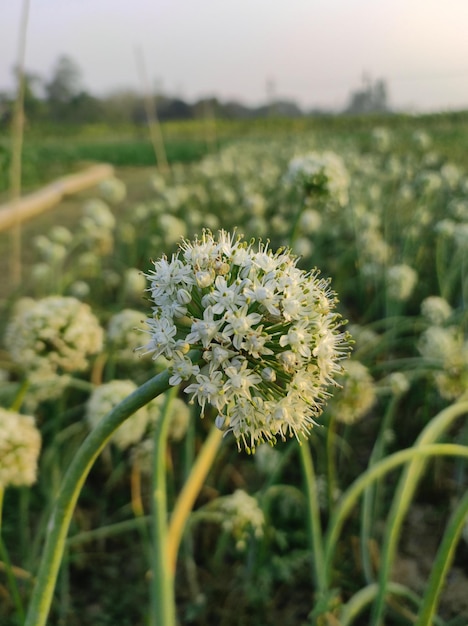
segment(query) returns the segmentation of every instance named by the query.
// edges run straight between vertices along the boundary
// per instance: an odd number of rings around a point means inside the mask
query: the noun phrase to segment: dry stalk
[[[29,0],[23,0],[22,11],[19,34],[17,69],[17,79],[18,83],[12,122],[12,152],[10,174],[10,190],[11,202],[15,210],[15,219],[11,235],[11,241],[12,251],[10,260],[11,266],[11,279],[13,287],[19,286],[21,279],[21,222],[19,212],[19,203],[21,195],[22,161],[22,153],[24,130],[24,91],[25,87],[24,72],[24,63],[26,47],[26,38],[29,13]]]
[[[164,142],[155,104],[154,98],[150,92],[148,82],[144,58],[140,48],[135,48],[135,57],[139,76],[143,89],[143,94],[144,104],[147,120],[150,138],[155,154],[159,172],[164,175],[169,173],[170,169],[168,164]]]

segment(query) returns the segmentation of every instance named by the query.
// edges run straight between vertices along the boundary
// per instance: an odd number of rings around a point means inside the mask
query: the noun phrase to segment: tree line
[[[79,124],[103,123],[110,124],[144,124],[147,120],[147,108],[142,94],[129,89],[115,92],[103,97],[97,97],[83,87],[82,73],[75,61],[68,56],[64,55],[57,60],[49,81],[34,73],[26,71],[21,74],[15,69],[16,82],[23,81],[24,104],[25,117],[28,123]],[[203,99],[190,103],[181,98],[158,94],[151,94],[153,112],[161,121],[203,118],[208,115],[226,119],[242,119],[268,117],[300,117],[304,115],[328,114],[331,112],[322,108],[304,112],[295,101],[274,99],[259,107],[251,107],[239,102],[222,102],[216,97]],[[342,112],[354,114],[389,112],[388,91],[384,80],[373,81],[365,78],[362,86],[351,93],[347,103]],[[16,94],[8,92],[0,92],[0,125],[4,126],[10,122]]]

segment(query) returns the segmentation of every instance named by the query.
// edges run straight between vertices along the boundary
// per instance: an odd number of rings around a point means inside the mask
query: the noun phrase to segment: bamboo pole
[[[65,176],[35,192],[21,198],[17,198],[11,203],[0,205],[0,233],[13,227],[17,227],[23,222],[34,217],[55,206],[65,197],[94,186],[100,181],[113,176],[114,168],[108,164],[97,164],[81,172]]]
[[[169,173],[170,169],[168,164],[162,131],[157,114],[156,104],[150,92],[144,59],[143,55],[140,48],[136,46],[135,51],[135,59],[139,76],[143,89],[143,97],[150,138],[156,158],[157,163],[157,167],[160,173],[164,175]]]
[[[12,252],[10,258],[12,282],[14,286],[19,286],[21,279],[21,222],[19,218],[19,209],[18,205],[21,194],[22,164],[22,153],[24,130],[24,65],[26,46],[26,37],[29,14],[29,0],[23,0],[19,36],[17,70],[17,77],[18,83],[12,122],[12,152],[10,174],[10,192],[14,218],[11,239]]]
[[[216,152],[217,148],[217,140],[216,121],[214,108],[211,101],[207,98],[204,103],[203,108],[203,114],[205,135],[207,148],[212,152]]]

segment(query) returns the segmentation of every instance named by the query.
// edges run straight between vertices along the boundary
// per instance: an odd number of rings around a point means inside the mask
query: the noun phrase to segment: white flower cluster
[[[304,189],[307,193],[316,193],[325,195],[342,207],[348,202],[348,193],[350,182],[350,178],[347,170],[341,158],[333,152],[329,151],[321,153],[312,152],[305,155],[293,158],[290,162],[286,176],[286,180],[290,183]]]
[[[52,238],[52,233],[47,237],[44,235],[39,235],[34,238],[34,245],[42,260],[47,264],[55,265],[63,262],[67,254],[67,248],[70,244],[70,242],[57,241]]]
[[[0,489],[10,486],[31,486],[36,480],[38,458],[41,446],[41,437],[33,417],[23,415],[0,408]]]
[[[103,330],[88,305],[72,297],[50,296],[40,300],[32,301],[26,306],[22,307],[9,323],[5,336],[5,345],[13,361],[26,371],[31,382],[37,382],[49,379],[61,374],[81,371],[87,369],[89,356],[97,353],[101,350],[103,341]]]
[[[113,234],[116,224],[116,219],[111,210],[106,203],[98,198],[94,198],[87,201],[83,208],[83,216],[79,223],[79,229],[85,244],[100,256],[108,254],[112,251],[114,243]]]
[[[413,268],[405,264],[393,265],[388,269],[386,277],[387,281],[387,291],[390,298],[397,301],[406,301],[411,295],[418,281],[418,274]]]
[[[341,370],[340,362],[348,353],[347,336],[339,330],[341,318],[334,310],[336,299],[326,280],[318,278],[317,271],[307,272],[296,268],[297,259],[284,249],[274,253],[264,244],[245,243],[240,237],[220,231],[217,239],[207,230],[199,240],[184,241],[170,261],[164,257],[154,263],[154,269],[148,275],[153,303],[153,317],[147,320],[151,337],[144,349],[156,358],[161,355],[172,361],[171,386],[195,376],[196,380],[185,389],[203,408],[209,403],[218,411],[217,426],[234,434],[239,446],[243,444],[247,451],[253,451],[258,443],[308,434],[328,397],[327,388]],[[191,347],[201,349],[204,363],[201,369],[186,356]]]
[[[390,147],[392,138],[391,134],[387,128],[383,127],[375,127],[372,132],[372,140],[374,148],[379,152],[387,152]]]
[[[146,281],[144,276],[141,271],[136,268],[130,267],[125,270],[123,277],[123,290],[125,295],[128,300],[140,300],[142,292],[146,286]],[[121,279],[119,276],[119,282]]]
[[[97,198],[93,198],[86,202],[83,208],[83,216],[80,221],[80,225],[84,230],[88,229],[90,234],[97,229],[102,229],[110,231],[113,231],[116,225],[116,219],[107,204],[103,201]]]
[[[409,391],[410,387],[410,381],[408,377],[405,373],[396,371],[389,374],[385,381],[389,386],[391,393],[395,396],[399,396],[403,395]]]
[[[263,529],[265,522],[264,514],[256,499],[245,492],[244,490],[238,489],[231,495],[219,498],[212,503],[211,509],[219,510],[223,514],[222,524],[223,530],[233,536],[236,541],[236,548],[240,551],[244,551],[247,545],[247,541],[251,535],[258,539],[263,536]]]
[[[118,404],[137,389],[137,385],[132,380],[121,380],[116,379],[96,387],[93,391],[87,403],[86,418],[90,428],[95,428],[100,421]],[[119,449],[124,450],[141,440],[146,430],[148,422],[148,411],[145,405],[128,418],[115,432],[112,436],[111,440]]]
[[[104,200],[112,204],[119,204],[125,199],[127,191],[126,188],[125,183],[119,179],[113,177],[102,181],[99,185],[99,191],[102,196]]]
[[[438,326],[430,326],[421,336],[418,346],[420,353],[437,368],[434,372],[434,380],[440,395],[444,398],[450,400],[457,399],[468,390],[468,341],[464,338],[462,330],[454,326],[445,328]]]
[[[162,213],[157,220],[157,227],[158,233],[160,233],[167,245],[176,245],[181,238],[187,236],[187,227],[184,221],[168,213]]]
[[[453,312],[452,308],[448,302],[444,298],[437,296],[429,296],[422,301],[421,306],[421,313],[430,323],[436,326],[442,325],[449,319]]]
[[[320,213],[314,209],[310,208],[305,208],[301,213],[299,217],[298,223],[298,227],[301,234],[308,235],[316,233],[320,228],[322,224],[322,217]]]
[[[424,151],[428,150],[431,145],[432,141],[431,136],[424,131],[420,130],[416,130],[412,135],[412,139],[414,143],[420,150]]]
[[[165,404],[165,399],[164,395],[159,395],[146,405],[148,412],[148,432],[145,439],[143,439],[134,445],[130,453],[131,463],[137,465],[140,472],[150,476],[153,469],[154,453],[154,437],[151,430],[154,425],[162,416],[162,411]],[[173,398],[169,403],[167,409],[169,413],[166,418],[169,421],[167,437],[169,442],[178,442],[182,440],[186,434],[189,424],[191,411],[189,406],[181,398]]]
[[[181,441],[184,437],[188,428],[190,420],[191,410],[187,403],[182,398],[173,398],[166,409],[168,412],[168,431],[167,436],[169,441],[176,442]],[[149,416],[149,420],[150,424],[154,424],[161,418],[163,409],[165,404],[163,394],[155,398],[147,405]]]
[[[366,214],[359,215],[360,211],[356,210],[354,219],[356,223],[356,235],[359,254],[359,262],[361,269],[363,275],[369,277],[379,276],[382,272],[382,268],[386,265],[391,255],[391,248],[382,236],[380,224],[375,224],[366,219]]]
[[[366,415],[376,402],[376,391],[374,381],[367,367],[357,360],[348,360],[344,365],[344,375],[338,380],[342,386],[336,394],[330,403],[329,410],[335,414],[338,421],[347,424],[353,424],[359,421]]]
[[[112,347],[115,357],[122,361],[135,362],[135,351],[141,344],[141,334],[143,330],[143,317],[142,313],[136,310],[126,308],[112,316],[109,321],[107,329],[107,339]]]
[[[348,330],[353,340],[353,354],[364,352],[375,349],[381,340],[381,336],[371,328],[357,324],[351,324],[348,326]]]
[[[255,461],[256,467],[259,471],[259,472],[265,476],[271,476],[281,465],[282,454],[281,451],[267,444],[262,444],[258,446],[255,455]]]

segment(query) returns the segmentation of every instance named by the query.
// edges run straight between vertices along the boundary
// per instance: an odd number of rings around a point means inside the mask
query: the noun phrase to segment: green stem
[[[166,474],[166,455],[167,437],[170,418],[170,405],[177,389],[173,388],[167,395],[164,407],[159,418],[156,423],[154,437],[153,495],[152,502],[152,517],[153,561],[151,586],[152,616],[154,626],[176,626],[174,587],[174,574],[169,566],[167,546],[167,497]]]
[[[198,604],[201,596],[194,556],[194,543],[192,533],[184,533],[182,544],[182,557],[183,565],[187,582],[187,587],[190,599],[193,604]],[[185,436],[182,449],[182,463],[181,461],[183,483],[188,479],[194,462],[196,438],[195,419],[190,419],[188,427]],[[192,406],[192,418],[199,417],[199,410],[195,411]],[[171,531],[171,527],[169,527],[169,534]]]
[[[24,626],[45,626],[50,609],[58,573],[73,512],[83,485],[95,461],[115,431],[128,417],[155,397],[168,389],[170,373],[166,371],[149,380],[114,408],[97,426],[88,436],[77,452],[65,476],[50,517],[47,532],[47,536],[39,569]],[[200,352],[194,351],[188,355],[195,362],[200,359]]]
[[[451,518],[447,526],[443,539],[432,567],[429,582],[424,595],[423,602],[418,618],[417,626],[423,626],[434,623],[434,617],[441,591],[445,581],[446,576],[452,562],[457,544],[466,522],[466,518],[468,514],[468,493],[466,493]]]
[[[305,196],[299,205],[299,209],[296,212],[293,219],[293,223],[291,229],[289,237],[288,236],[289,245],[292,249],[296,240],[298,234],[300,218],[305,208]]]
[[[312,456],[309,445],[307,441],[301,441],[298,446],[301,459],[303,475],[305,483],[305,489],[307,504],[307,521],[309,540],[313,556],[313,572],[316,586],[320,594],[324,593],[326,589],[326,578],[324,564],[323,539],[320,517],[319,501]]]
[[[416,455],[402,474],[397,487],[388,516],[381,557],[381,564],[379,574],[379,592],[373,607],[372,618],[372,623],[378,626],[382,623],[385,611],[385,604],[386,588],[398,542],[403,521],[426,465],[427,460],[423,457]],[[417,450],[434,442],[448,429],[457,418],[468,413],[468,401],[460,401],[443,410],[434,418],[429,423],[420,434],[413,448]]]
[[[371,583],[357,592],[342,608],[339,622],[341,626],[350,626],[355,620],[367,607],[374,599],[378,592],[378,587],[377,583]],[[405,586],[397,583],[389,583],[388,588],[388,592],[393,596],[399,596],[404,598],[417,607],[420,606],[421,602],[417,595]],[[431,624],[435,626],[443,626],[442,620],[434,616],[434,622],[424,622],[424,625]]]
[[[361,494],[372,482],[381,478],[390,471],[409,461],[415,462],[424,462],[425,457],[438,455],[443,456],[455,456],[468,458],[468,447],[454,444],[430,444],[432,445],[417,446],[399,451],[387,457],[367,470],[356,479],[343,495],[336,508],[330,522],[325,541],[325,568],[328,585],[331,577],[331,569],[340,533],[344,523]],[[372,620],[372,624],[378,623]]]
[[[95,389],[96,385],[86,380],[73,377],[68,378],[68,387],[83,391],[90,393]]]
[[[24,610],[16,579],[13,573],[12,566],[7,549],[4,543],[2,535],[2,518],[3,508],[4,488],[0,486],[0,559],[5,563],[6,573],[12,596],[16,607],[18,623],[23,623],[24,619]]]
[[[442,297],[446,298],[447,294],[447,290],[445,284],[445,278],[446,252],[447,248],[445,244],[446,244],[446,239],[444,235],[438,235],[435,248],[435,257],[436,275],[440,293]]]
[[[59,582],[60,598],[58,624],[65,624],[70,610],[70,586],[69,563],[69,557],[68,548],[65,546],[64,556],[62,560],[62,565],[60,571]]]
[[[374,580],[369,550],[370,542],[372,538],[372,530],[378,508],[378,500],[377,485],[371,484],[365,491],[363,497],[361,520],[360,545],[361,556],[365,578],[368,584]],[[386,432],[390,427],[399,401],[399,397],[392,397],[384,416],[377,440],[372,451],[369,462],[370,467],[383,458],[385,450],[385,438]]]
[[[10,408],[11,411],[15,412],[19,412],[23,403],[25,397],[30,385],[30,381],[28,379],[24,379],[21,384]]]
[[[329,515],[333,510],[335,498],[336,480],[335,450],[336,420],[335,412],[331,412],[328,425],[326,439],[327,476],[327,489],[328,507]]]
[[[24,568],[26,563],[26,569],[30,569],[30,564],[28,560],[30,556],[31,537],[30,535],[29,514],[30,489],[26,487],[24,487],[19,490],[19,521],[18,538],[20,560]]]
[[[146,527],[150,521],[150,516],[143,516],[128,520],[127,520],[87,531],[80,532],[73,536],[68,538],[66,542],[67,547],[77,546],[87,542],[100,540]]]

